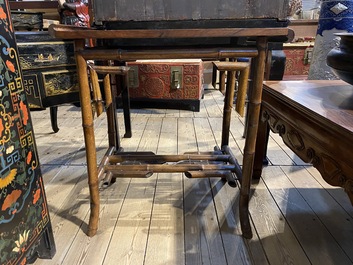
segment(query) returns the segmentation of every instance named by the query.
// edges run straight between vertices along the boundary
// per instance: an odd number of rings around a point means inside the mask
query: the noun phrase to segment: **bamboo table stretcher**
[[[238,178],[241,186],[239,209],[242,232],[245,238],[251,238],[252,234],[249,217],[248,207],[256,138],[260,111],[262,88],[267,50],[268,38],[272,36],[287,36],[288,28],[224,28],[168,29],[116,30],[98,30],[62,25],[50,25],[49,30],[50,34],[58,38],[75,40],[75,52],[80,88],[80,97],[87,163],[88,177],[91,205],[87,236],[94,236],[98,228],[99,214],[99,183],[104,179],[119,177],[147,177],[156,172],[184,172],[187,177],[219,177],[227,179],[228,183],[234,186]],[[189,153],[182,155],[174,155],[160,156],[149,152],[139,153],[123,152],[119,142],[119,133],[117,128],[116,111],[107,111],[109,142],[109,147],[101,163],[97,166],[96,157],[96,149],[93,122],[92,102],[87,61],[117,61],[124,62],[133,60],[152,59],[210,59],[214,60],[243,57],[253,58],[254,70],[252,84],[252,90],[249,101],[249,118],[244,150],[243,165],[242,170],[228,146],[229,129],[222,129],[222,146],[209,153]],[[256,48],[226,48],[209,46],[193,48],[183,46],[171,48],[164,47],[124,49],[99,47],[91,48],[85,47],[85,39],[140,39],[149,38],[156,39],[171,38],[176,40],[189,37],[195,38],[230,37],[252,37],[256,39]],[[229,128],[230,118],[233,100],[225,100],[223,123]],[[131,161],[140,161],[142,165],[132,165]],[[110,108],[110,110],[114,109],[114,95]],[[231,95],[235,93],[227,93]]]

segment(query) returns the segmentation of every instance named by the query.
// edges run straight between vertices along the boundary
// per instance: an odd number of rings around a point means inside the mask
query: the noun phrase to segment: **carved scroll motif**
[[[295,149],[299,151],[303,151],[305,148],[304,142],[299,132],[295,130],[290,130],[287,134],[287,136],[288,140]]]
[[[344,187],[345,192],[349,194],[349,193],[353,193],[353,180],[349,179],[345,182]]]
[[[338,162],[334,159],[326,154],[322,154],[321,156],[322,162],[322,168],[321,170],[318,168],[321,172],[324,178],[328,183],[332,185],[344,187],[345,186],[346,178],[343,174],[342,169]]]
[[[302,160],[313,165],[318,170],[325,181],[330,185],[342,187],[348,195],[353,205],[353,177],[349,174],[352,174],[350,167],[350,165],[343,164],[332,155],[322,144],[309,141],[310,137],[299,130],[297,130],[285,122],[275,115],[266,110],[263,110],[261,118],[261,122],[267,122],[272,131],[279,134],[286,145],[292,149]]]

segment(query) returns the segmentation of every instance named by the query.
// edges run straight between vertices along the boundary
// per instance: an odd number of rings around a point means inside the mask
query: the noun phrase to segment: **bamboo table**
[[[288,36],[288,29],[284,27],[278,28],[204,28],[182,29],[101,30],[82,28],[64,25],[50,25],[49,30],[50,34],[58,38],[75,40],[75,52],[80,88],[80,96],[83,126],[86,150],[91,207],[89,223],[87,232],[88,236],[94,236],[98,228],[99,210],[99,181],[104,177],[114,174],[128,176],[143,175],[147,177],[155,172],[185,172],[187,177],[205,177],[216,176],[229,179],[230,184],[234,181],[230,175],[236,174],[241,183],[240,202],[240,219],[243,236],[248,239],[252,237],[248,208],[251,181],[252,177],[256,138],[259,118],[268,39],[270,37]],[[90,87],[87,69],[87,60],[104,61],[111,60],[125,62],[130,60],[153,59],[216,59],[247,57],[252,58],[254,73],[253,72],[252,90],[249,101],[249,115],[242,170],[232,154],[227,141],[223,143],[221,152],[217,152],[206,154],[193,154],[162,156],[158,156],[148,153],[127,154],[119,153],[120,149],[115,113],[107,112],[108,118],[108,125],[111,129],[110,134],[114,134],[109,139],[109,148],[101,163],[97,167],[95,141]],[[205,46],[195,48],[182,46],[173,48],[159,47],[149,48],[143,47],[131,49],[107,48],[101,47],[89,48],[85,47],[85,39],[98,39],[102,40],[115,39],[176,39],[176,46],[178,38],[217,38],[220,37],[253,37],[256,41],[256,48],[246,48],[233,47],[229,48]],[[199,165],[196,163],[170,166],[162,164],[147,164],[142,167],[132,167],[128,165],[114,165],[120,161],[135,159],[151,162],[151,160],[175,161],[184,159],[228,161],[224,164]],[[225,106],[225,113],[230,113],[231,106]],[[229,131],[223,129],[222,140]]]

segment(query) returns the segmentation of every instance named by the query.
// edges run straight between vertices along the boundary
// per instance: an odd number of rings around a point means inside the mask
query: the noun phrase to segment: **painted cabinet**
[[[0,0],[0,51],[1,55],[0,68],[0,254],[0,264],[28,264],[38,257],[43,258],[51,258],[55,252],[55,248],[48,209],[35,141],[34,133],[25,92],[13,27],[10,17],[8,0]]]

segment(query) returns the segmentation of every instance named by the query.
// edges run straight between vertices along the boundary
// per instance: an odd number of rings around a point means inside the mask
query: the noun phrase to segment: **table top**
[[[270,93],[272,97],[274,97],[284,101],[288,105],[300,110],[303,113],[316,119],[322,117],[326,118],[321,121],[329,123],[332,127],[337,125],[348,130],[350,134],[353,134],[353,86],[341,80],[306,80],[304,81],[268,81],[264,82],[264,93]]]
[[[90,28],[79,27],[68,25],[56,25],[54,24],[49,26],[48,30],[51,35],[63,39],[86,39],[90,38],[95,39],[136,38],[154,38],[158,39],[169,38],[191,38],[214,37],[266,37],[287,36],[289,31],[287,27],[267,28],[203,28],[181,29],[140,29],[118,30],[106,30]]]

